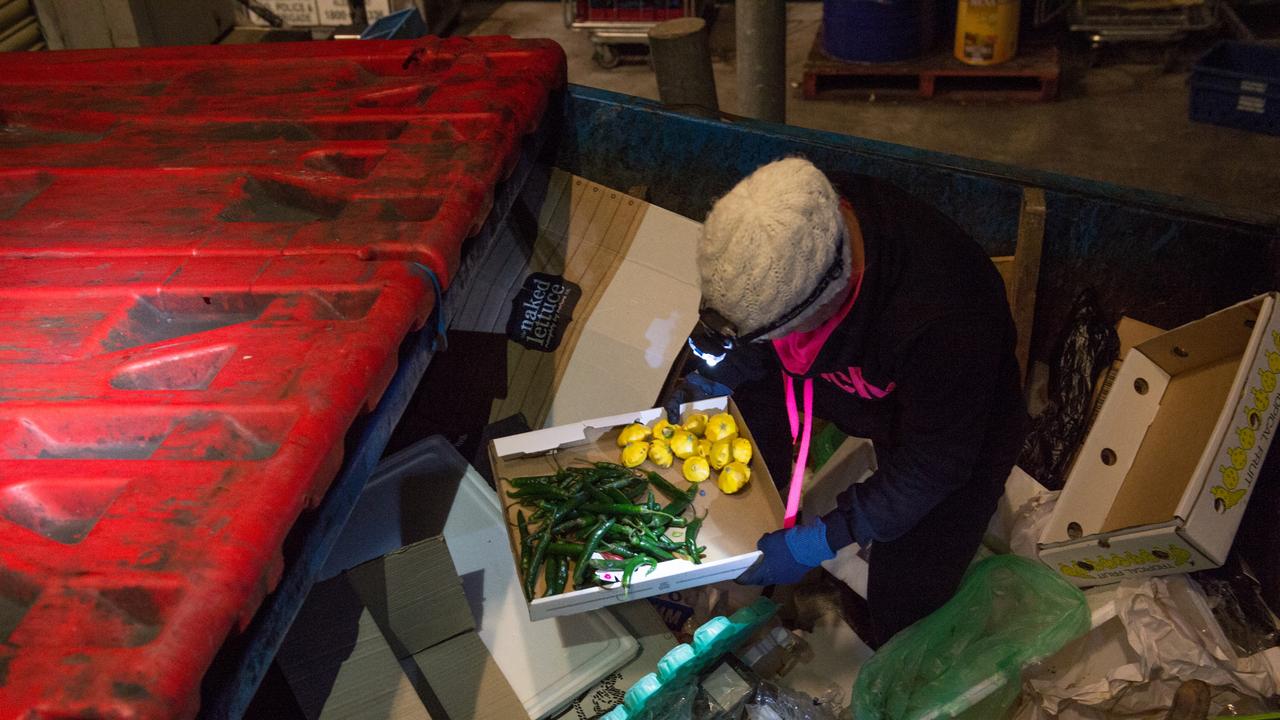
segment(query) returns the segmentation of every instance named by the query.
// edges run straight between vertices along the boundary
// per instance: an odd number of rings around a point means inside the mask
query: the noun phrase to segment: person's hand
[[[680,424],[680,406],[685,403],[711,398],[731,395],[731,389],[724,385],[704,377],[695,371],[688,374],[679,382],[663,404],[669,423]]]
[[[835,556],[826,539],[826,526],[820,519],[811,523],[765,534],[757,543],[757,549],[761,551],[762,556],[735,581],[739,584],[756,585],[793,584],[799,582],[808,571]]]

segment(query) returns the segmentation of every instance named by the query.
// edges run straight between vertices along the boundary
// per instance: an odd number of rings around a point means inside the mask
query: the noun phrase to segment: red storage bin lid
[[[0,54],[0,718],[194,716],[201,677],[226,637],[244,627],[282,572],[282,541],[301,512],[321,499],[342,461],[343,439],[354,418],[377,402],[395,370],[399,343],[433,310],[434,290],[413,262],[425,264],[447,285],[460,262],[461,244],[483,223],[495,186],[515,164],[521,139],[537,126],[552,90],[564,84],[564,53],[549,40],[436,39]]]

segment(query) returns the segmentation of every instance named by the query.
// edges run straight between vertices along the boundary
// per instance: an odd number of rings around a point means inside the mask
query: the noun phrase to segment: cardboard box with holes
[[[1280,417],[1277,379],[1280,375],[1280,319],[1277,315],[1277,292],[1256,297],[1138,344],[1129,351],[1076,460],[1039,545],[1041,560],[1078,586],[1091,586],[1130,578],[1204,570],[1224,563]]]

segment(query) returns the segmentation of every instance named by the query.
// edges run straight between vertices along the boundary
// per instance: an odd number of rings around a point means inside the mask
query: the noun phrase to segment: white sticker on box
[[[1258,81],[1242,80],[1240,84],[1240,90],[1244,92],[1260,94],[1265,94],[1268,88],[1267,83]]]
[[[1243,95],[1239,97],[1236,110],[1241,111],[1261,114],[1265,112],[1266,99],[1261,97],[1247,96]]]
[[[346,25],[351,24],[352,20],[350,5],[347,0],[319,0],[320,24],[328,26]]]
[[[262,5],[282,18],[286,24],[299,27],[313,26],[319,24],[319,15],[315,0],[269,0]],[[251,12],[253,23],[261,25],[267,25],[266,21]]]

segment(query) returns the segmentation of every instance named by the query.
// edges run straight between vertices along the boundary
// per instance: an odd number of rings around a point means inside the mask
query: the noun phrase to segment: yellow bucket
[[[956,31],[954,55],[960,61],[974,65],[992,65],[1011,60],[1017,51],[1020,4],[1018,0],[958,0]]]

